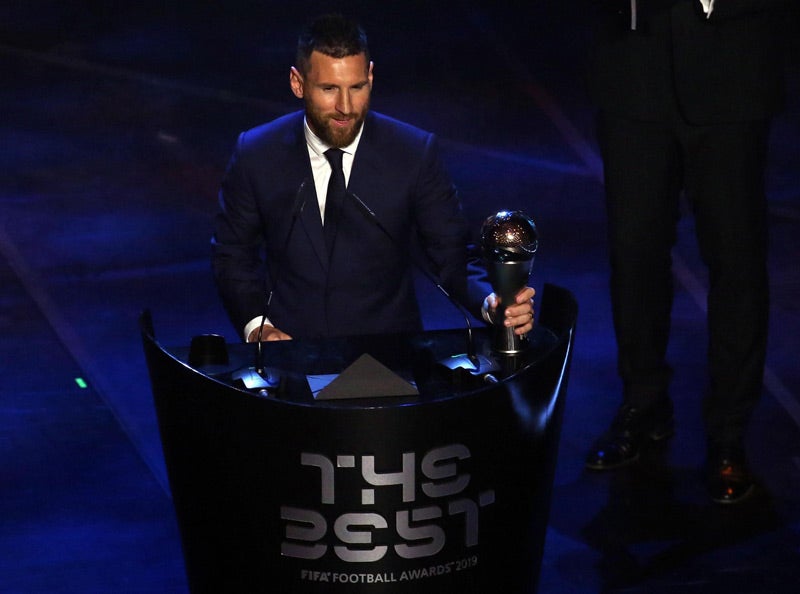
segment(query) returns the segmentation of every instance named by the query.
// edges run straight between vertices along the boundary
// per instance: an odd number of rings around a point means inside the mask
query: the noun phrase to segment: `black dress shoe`
[[[663,403],[645,410],[625,404],[620,407],[608,431],[597,440],[587,456],[585,464],[587,468],[594,470],[609,470],[626,465],[638,459],[642,447],[648,443],[666,439],[674,433],[674,421],[671,402],[667,399]]]
[[[755,490],[755,482],[746,465],[743,450],[739,448],[725,448],[712,452],[709,456],[708,467],[707,488],[712,501],[721,504],[735,504],[744,501],[750,497]]]

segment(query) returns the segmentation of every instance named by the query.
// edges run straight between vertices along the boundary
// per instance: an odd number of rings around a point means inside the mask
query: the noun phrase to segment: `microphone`
[[[501,211],[485,219],[481,229],[481,240],[490,280],[494,291],[501,300],[497,310],[497,318],[503,319],[505,310],[508,304],[513,304],[517,293],[526,286],[538,245],[538,233],[533,220],[521,211]],[[502,354],[513,355],[520,353],[528,346],[527,336],[519,336],[514,333],[514,329],[494,324],[493,350]]]
[[[278,271],[273,276],[272,288],[268,293],[257,336],[255,361],[254,366],[255,374],[250,373],[251,369],[242,370],[236,379],[241,379],[247,389],[260,389],[275,388],[279,382],[271,376],[264,377],[265,371],[262,338],[264,324],[268,318],[272,299],[279,276]],[[289,243],[298,218],[304,209],[306,201],[303,192],[310,178],[304,178],[296,191],[291,210],[291,218],[288,230],[283,242],[282,250],[280,254],[281,258],[285,258]]]
[[[470,315],[466,308],[451,296],[438,280],[427,268],[423,266],[411,255],[411,262],[459,312],[463,317],[467,331],[466,354],[456,355],[439,363],[452,370],[463,369],[473,374],[483,373],[497,370],[498,366],[493,361],[477,354],[474,340]],[[362,213],[375,224],[397,249],[403,251],[399,243],[382,223],[372,209],[357,195],[351,191],[347,191],[347,195],[353,198]]]

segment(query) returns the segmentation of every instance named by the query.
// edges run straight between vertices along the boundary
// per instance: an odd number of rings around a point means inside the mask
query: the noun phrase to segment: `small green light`
[[[77,377],[76,379],[75,377],[75,382],[78,386],[79,388],[84,389],[88,388],[88,385],[83,378]]]

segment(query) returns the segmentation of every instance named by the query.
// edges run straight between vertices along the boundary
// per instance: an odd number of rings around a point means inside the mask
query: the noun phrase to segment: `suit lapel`
[[[322,269],[326,274],[328,267],[328,255],[325,243],[315,186],[306,144],[303,126],[303,112],[296,112],[296,121],[281,140],[286,147],[286,160],[277,166],[277,170],[288,179],[304,179],[295,203],[301,205],[297,217],[297,226],[296,231],[303,231]]]
[[[348,191],[358,196],[371,206],[377,198],[375,194],[377,188],[381,188],[380,165],[383,152],[379,144],[380,138],[375,129],[376,123],[372,113],[368,113],[364,129],[353,164],[348,185]]]
[[[310,176],[311,183],[307,183],[304,188],[302,197],[303,205],[299,218],[302,225],[315,254],[320,264],[326,273],[328,269],[329,256],[325,241],[322,224],[315,187],[313,181],[313,176]]]

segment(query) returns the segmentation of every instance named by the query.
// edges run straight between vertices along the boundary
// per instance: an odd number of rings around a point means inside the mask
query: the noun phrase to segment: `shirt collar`
[[[320,156],[324,156],[325,151],[332,147],[320,139],[311,129],[308,124],[306,117],[304,115],[304,133],[306,142],[313,152]],[[342,151],[352,156],[356,151],[366,123],[364,121],[356,137],[352,143],[346,146],[341,148]]]

